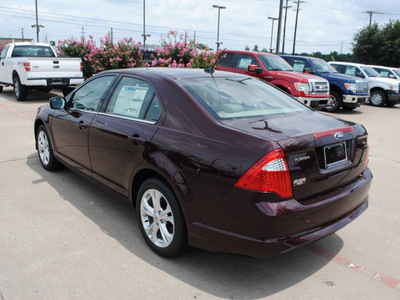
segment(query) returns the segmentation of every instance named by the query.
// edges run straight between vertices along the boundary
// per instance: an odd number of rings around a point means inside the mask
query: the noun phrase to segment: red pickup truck
[[[325,79],[318,76],[296,72],[285,60],[278,56],[273,54],[262,52],[224,50],[218,55],[216,69],[219,70],[244,74],[260,78],[276,86],[305,104],[314,108],[322,108],[328,105],[331,100],[329,92],[329,82]]]

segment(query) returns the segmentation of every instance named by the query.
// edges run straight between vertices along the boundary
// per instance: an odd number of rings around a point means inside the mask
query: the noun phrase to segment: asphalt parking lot
[[[135,214],[129,203],[115,198],[66,169],[51,173],[41,167],[34,147],[33,122],[38,107],[46,103],[54,93],[32,92],[26,102],[16,102],[11,88],[5,88],[0,99],[0,300],[19,299],[266,299],[400,299],[400,183],[400,106],[378,108],[365,105],[355,110],[336,113],[337,117],[359,122],[365,125],[369,132],[370,154],[370,167],[374,176],[370,194],[369,208],[356,220],[335,234],[300,249],[270,259],[256,259],[193,249],[183,256],[175,259],[164,259],[152,253],[142,239]]]

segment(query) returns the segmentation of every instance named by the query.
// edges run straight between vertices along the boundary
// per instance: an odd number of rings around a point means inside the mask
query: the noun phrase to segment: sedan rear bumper
[[[265,228],[278,224],[286,230],[285,234],[280,233],[276,236],[270,237],[259,237],[257,232],[252,236],[223,230],[200,223],[196,223],[189,235],[189,242],[194,246],[214,251],[235,253],[259,258],[268,257],[294,249],[305,244],[322,238],[334,233],[358,217],[368,206],[368,193],[372,178],[371,172],[367,169],[357,180],[343,187],[324,195],[313,198],[300,203],[294,199],[278,202],[261,202],[256,204],[266,220],[264,224]],[[258,229],[262,223],[256,215],[253,219]]]

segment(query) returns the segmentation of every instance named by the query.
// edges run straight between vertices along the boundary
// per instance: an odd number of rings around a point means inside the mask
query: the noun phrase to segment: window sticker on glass
[[[250,65],[252,61],[252,58],[247,59],[241,58],[243,59],[240,59],[238,68],[247,69],[248,65]]]
[[[136,118],[139,117],[139,113],[144,99],[149,87],[123,86],[120,91],[117,99],[115,105],[113,112],[119,114]]]

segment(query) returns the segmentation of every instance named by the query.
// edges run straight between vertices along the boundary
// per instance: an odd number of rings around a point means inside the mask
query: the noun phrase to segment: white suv
[[[366,79],[369,83],[371,97],[370,99],[370,103],[375,106],[382,106],[385,104],[391,106],[400,103],[400,94],[399,90],[400,84],[396,79],[382,77],[375,69],[370,66],[362,64],[353,63],[345,62],[338,62],[334,61],[328,63],[339,72],[345,74],[355,76]]]

